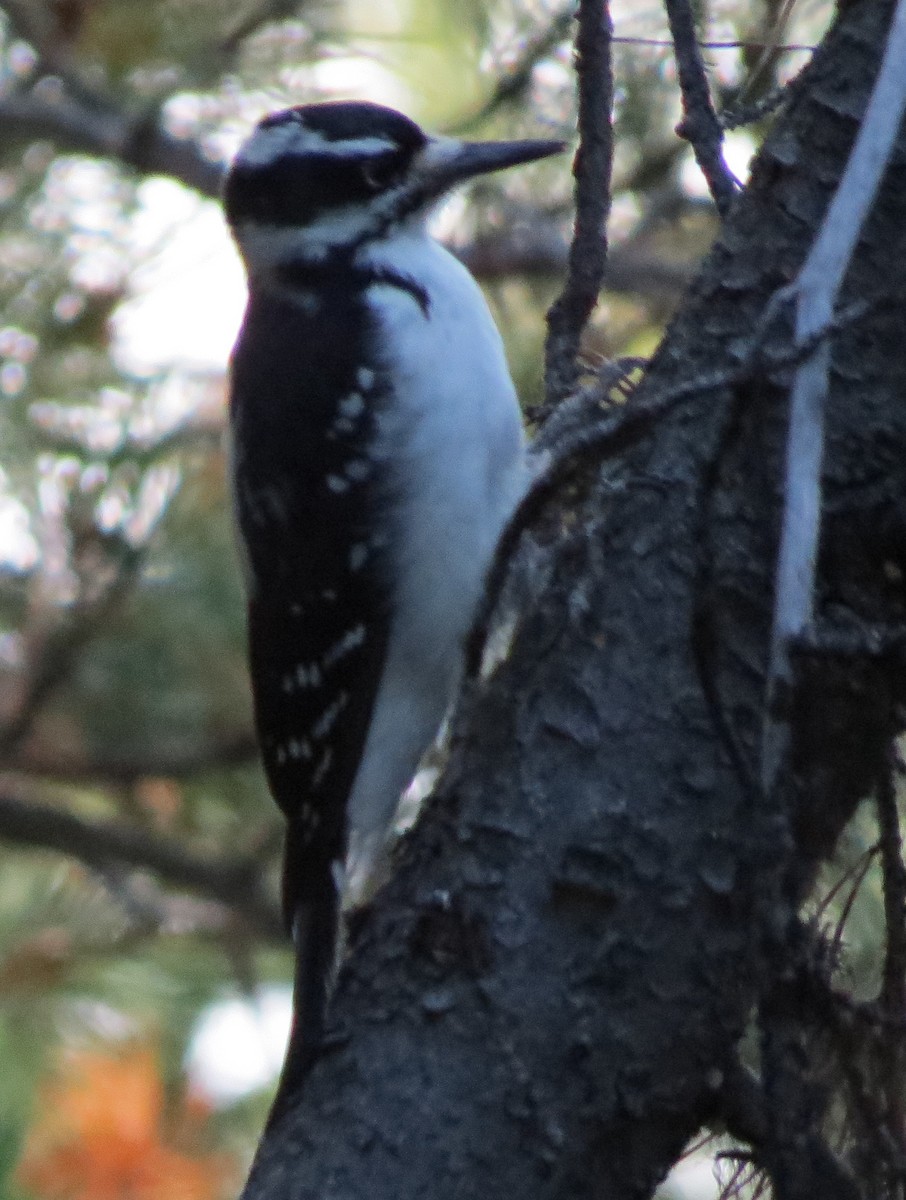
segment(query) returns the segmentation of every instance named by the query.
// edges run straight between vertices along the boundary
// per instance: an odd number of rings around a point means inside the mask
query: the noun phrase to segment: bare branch
[[[548,333],[545,349],[545,372],[548,404],[555,404],[573,390],[580,372],[578,361],[581,334],[598,299],[607,260],[607,223],[610,211],[613,150],[613,80],[611,46],[612,26],[608,3],[597,0],[580,0],[576,44],[576,68],[578,80],[578,112],[579,146],[574,164],[576,215],[567,276],[562,292],[547,314]]]
[[[676,131],[678,135],[689,141],[720,215],[725,216],[736,193],[736,184],[722,156],[723,130],[712,105],[706,73],[697,38],[694,19],[689,0],[665,0],[673,42],[681,91],[684,116]]]
[[[150,745],[134,752],[92,757],[72,753],[32,740],[14,756],[10,765],[18,771],[45,778],[73,782],[93,782],[109,785],[128,785],[141,778],[154,777],[184,779],[206,771],[243,765],[257,758],[257,744],[251,729],[243,729],[205,742],[174,746]]]
[[[830,346],[828,338],[820,334],[831,327],[836,299],[863,226],[886,168],[906,107],[906,75],[901,67],[906,58],[906,0],[898,0],[879,73],[845,170],[807,258],[794,284],[775,297],[775,303],[793,295],[797,301],[795,336],[799,348],[815,342],[797,369],[792,390],[784,488],[785,500],[777,570],[762,748],[762,785],[766,793],[773,791],[789,746],[790,732],[786,701],[794,681],[791,652],[795,641],[808,633],[813,619],[814,591],[821,518],[821,476],[824,448],[824,407],[829,384]]]
[[[701,50],[712,49],[737,49],[761,51],[766,49],[772,52],[814,52],[817,45],[808,43],[766,43],[760,40],[733,39],[729,40],[697,40],[697,45]],[[675,43],[666,39],[615,35],[611,41],[617,44],[656,48],[673,48]]]
[[[177,138],[161,126],[156,108],[150,120],[148,115],[130,116],[105,101],[90,105],[64,90],[62,96],[50,98],[37,92],[11,94],[0,99],[0,152],[7,151],[14,143],[44,138],[51,140],[63,151],[116,159],[141,174],[154,174],[173,178],[209,197],[218,197],[225,166],[206,157],[197,141]]]
[[[0,788],[0,838],[12,843],[50,850],[79,859],[95,868],[107,868],[116,864],[153,871],[160,879],[218,901],[237,911],[253,926],[269,937],[282,937],[282,922],[275,902],[263,885],[260,865],[255,860],[240,858],[218,860],[188,851],[183,845],[144,829],[118,822],[90,822],[54,806],[25,799],[8,786]]]
[[[477,279],[486,282],[517,276],[561,279],[568,266],[569,248],[559,229],[539,218],[536,222],[521,222],[515,227],[500,229],[488,235],[480,234],[467,244],[448,246]],[[665,303],[673,303],[680,297],[694,277],[695,264],[670,260],[634,243],[631,236],[626,244],[611,248],[603,278],[604,286],[611,292],[646,297]]]

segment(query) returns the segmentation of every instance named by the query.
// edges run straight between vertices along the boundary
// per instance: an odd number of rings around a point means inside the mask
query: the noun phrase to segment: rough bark
[[[768,801],[759,792],[757,771],[791,364],[789,319],[759,327],[770,295],[795,277],[845,164],[883,49],[891,4],[866,0],[848,5],[799,83],[631,405],[663,399],[657,423],[642,423],[617,461],[577,470],[569,488],[545,513],[547,582],[526,602],[508,658],[464,699],[443,784],[401,854],[398,872],[358,927],[333,1013],[343,1034],[263,1143],[246,1194],[249,1199],[457,1197],[648,1197],[689,1138],[724,1107],[721,1097],[747,1017],[786,967],[791,919],[816,862],[828,853],[855,806],[883,773],[886,747],[902,723],[906,464],[906,281],[906,137],[903,132],[849,274],[841,302],[868,301],[834,331],[816,643],[801,650],[794,713],[794,768]]]

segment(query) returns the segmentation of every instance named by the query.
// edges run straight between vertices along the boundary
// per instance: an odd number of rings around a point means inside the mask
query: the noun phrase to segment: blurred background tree
[[[0,840],[0,1196],[165,1196],[159,1185],[122,1165],[155,1152],[181,1197],[228,1194],[248,1164],[280,1054],[265,1017],[285,1022],[290,964],[275,899],[282,824],[256,764],[244,654],[244,615],[225,490],[222,440],[227,354],[242,310],[242,280],[215,201],[224,162],[258,116],[288,104],[339,97],[370,98],[402,108],[429,128],[471,136],[574,135],[573,5],[546,0],[159,0],[0,0]],[[661,5],[615,5],[616,154],[607,285],[583,344],[589,370],[608,357],[649,353],[717,229],[712,205],[687,145],[674,131],[681,112],[667,24]],[[571,179],[562,159],[480,184],[438,214],[438,229],[487,287],[526,409],[541,401],[543,319],[564,271],[571,223]],[[770,118],[771,98],[801,68],[832,14],[828,0],[712,0],[698,5],[699,28],[727,138],[727,160],[740,177]],[[856,974],[877,971],[870,931],[879,900],[870,875],[849,918]],[[854,830],[843,869],[865,854],[864,837]],[[127,1095],[140,1116],[126,1129],[115,1118]],[[85,1130],[106,1120],[109,1131],[94,1144]]]

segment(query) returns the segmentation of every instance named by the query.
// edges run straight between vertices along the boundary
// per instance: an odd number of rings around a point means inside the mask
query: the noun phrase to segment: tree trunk
[[[799,654],[799,684],[791,703],[794,761],[782,787],[764,797],[758,767],[792,357],[788,310],[758,332],[769,298],[797,274],[847,160],[883,51],[892,4],[862,0],[848,5],[796,86],[719,238],[626,412],[657,414],[632,426],[617,459],[581,466],[544,512],[546,579],[523,607],[510,652],[489,679],[469,688],[455,725],[452,759],[437,793],[400,855],[399,869],[356,932],[333,1007],[344,1034],[262,1145],[246,1194],[249,1199],[465,1197],[648,1197],[700,1125],[730,1113],[737,1043],[753,1010],[788,982],[798,901],[855,807],[883,774],[887,745],[900,726],[906,547],[906,136],[903,131],[847,278],[841,305],[867,301],[834,331],[815,642]],[[825,1197],[846,1174],[800,1142],[800,1170]]]

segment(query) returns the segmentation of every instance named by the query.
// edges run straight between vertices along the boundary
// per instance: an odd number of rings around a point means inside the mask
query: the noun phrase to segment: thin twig
[[[830,369],[830,342],[823,336],[796,370],[791,399],[784,486],[785,496],[770,647],[762,751],[762,787],[768,795],[773,790],[789,748],[791,735],[786,700],[793,685],[792,647],[811,627],[821,515],[821,477],[824,443],[824,408]],[[830,327],[836,300],[865,219],[872,205],[894,145],[906,106],[906,0],[898,0],[881,66],[847,165],[817,236],[800,273],[788,292],[797,298],[795,337],[798,347],[814,339],[819,330]]]
[[[726,131],[735,130],[762,120],[776,111],[785,101],[789,93],[789,84],[772,89],[769,93],[750,103],[742,103],[738,100],[730,107],[724,108],[719,115],[720,126]]]
[[[705,179],[719,214],[725,217],[736,194],[736,182],[724,160],[722,150],[723,130],[712,103],[703,59],[699,47],[693,14],[689,0],[666,0],[666,7],[673,41],[684,115],[675,132],[690,143],[697,163]]]
[[[832,960],[838,960],[841,952],[845,930],[859,894],[864,884],[876,856],[874,848],[862,856],[859,869],[847,873],[847,882],[851,881],[851,885],[846,895],[836,923],[830,938],[829,949]]]
[[[862,853],[855,862],[850,865],[822,898],[815,911],[813,921],[819,924],[830,906],[846,885],[852,885],[851,892],[858,892],[880,849],[879,845],[875,844]],[[851,907],[851,901],[847,901],[843,908]],[[835,940],[839,940],[837,932],[834,933]],[[841,937],[843,931],[841,927],[838,933]]]
[[[545,374],[548,405],[556,404],[573,390],[580,373],[578,358],[581,335],[598,298],[607,262],[607,223],[610,211],[613,146],[613,79],[611,45],[612,29],[608,0],[580,0],[576,41],[579,146],[574,164],[576,217],[564,289],[547,314],[548,331],[545,349]]]
[[[718,49],[764,50],[767,45],[762,41],[732,39],[730,40],[697,40],[697,45],[701,50]],[[615,35],[611,40],[617,44],[656,48],[674,48],[674,41],[666,39]],[[772,43],[767,47],[773,52],[804,52],[813,53],[817,48],[815,44],[805,43]]]
[[[738,100],[741,105],[746,106],[765,75],[770,71],[769,82],[776,83],[776,67],[778,56],[777,47],[787,27],[797,0],[776,0],[767,6],[765,15],[770,23],[763,35],[764,44],[754,65],[750,69],[748,75],[743,84]]]

